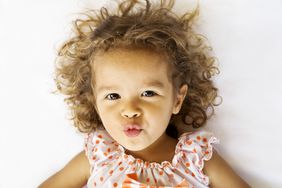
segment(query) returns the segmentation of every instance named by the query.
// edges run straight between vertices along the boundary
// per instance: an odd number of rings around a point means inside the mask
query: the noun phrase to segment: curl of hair
[[[96,110],[93,92],[93,83],[91,70],[91,63],[93,60],[93,56],[97,51],[101,51],[105,52],[111,48],[126,47],[149,48],[157,52],[161,52],[167,56],[173,68],[172,75],[173,85],[175,89],[179,88],[182,84],[187,84],[189,89],[179,114],[171,116],[170,125],[177,124],[176,123],[177,119],[181,119],[185,125],[191,126],[194,128],[198,128],[204,125],[209,117],[214,114],[214,106],[219,105],[215,103],[217,96],[217,89],[210,78],[220,72],[215,65],[215,58],[210,55],[211,48],[205,43],[206,38],[199,34],[195,33],[192,27],[195,19],[199,13],[199,6],[191,12],[185,14],[180,17],[175,14],[171,10],[174,4],[174,0],[161,0],[159,5],[155,5],[146,0],[143,2],[136,0],[125,0],[118,4],[117,12],[111,13],[104,7],[99,10],[89,10],[84,13],[85,18],[74,20],[74,36],[69,39],[60,47],[56,61],[55,74],[55,80],[57,87],[57,91],[67,96],[65,100],[71,110],[73,123],[82,132],[89,132],[94,130],[99,126],[103,125]],[[211,113],[207,114],[209,109],[211,109]],[[168,130],[172,130],[170,126]]]

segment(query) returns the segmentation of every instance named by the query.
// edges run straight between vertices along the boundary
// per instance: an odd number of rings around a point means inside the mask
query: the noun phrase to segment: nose
[[[141,115],[141,111],[136,104],[129,103],[125,105],[121,112],[121,115],[126,118],[136,118],[140,116]]]
[[[123,112],[122,115],[123,117],[130,118],[135,118],[140,116],[140,113],[136,112]]]

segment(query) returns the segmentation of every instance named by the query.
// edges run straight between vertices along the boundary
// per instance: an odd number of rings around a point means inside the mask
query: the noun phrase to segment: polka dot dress
[[[195,187],[204,188],[209,187],[209,178],[203,173],[204,161],[209,160],[212,156],[213,144],[220,141],[210,133],[202,130],[192,133],[184,133],[178,138],[178,142],[175,149],[175,153],[172,162],[164,161],[162,163],[148,162],[134,157],[125,153],[125,149],[114,140],[112,138],[104,129],[99,129],[96,131],[85,135],[85,150],[91,167],[90,171],[91,175],[85,188],[103,187],[108,188],[114,187],[121,188],[189,188]]]

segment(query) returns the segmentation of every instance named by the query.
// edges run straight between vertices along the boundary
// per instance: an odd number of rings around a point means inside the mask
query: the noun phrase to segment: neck
[[[177,140],[171,137],[170,137],[164,133],[163,135],[152,144],[148,147],[142,150],[138,151],[131,151],[127,150],[126,153],[131,155],[135,157],[135,158],[139,158],[145,161],[151,162],[155,162],[160,163],[164,161],[168,161],[171,162],[174,155],[175,149],[177,142]]]

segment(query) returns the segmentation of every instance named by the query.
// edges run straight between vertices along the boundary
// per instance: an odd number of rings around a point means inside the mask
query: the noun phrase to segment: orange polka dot
[[[185,171],[185,173],[189,174],[189,172],[186,168]]]
[[[131,169],[134,171],[137,169],[134,167]]]
[[[188,162],[185,163],[186,167],[190,167],[190,163]]]
[[[99,144],[100,141],[98,140],[97,139],[95,143],[98,144]]]
[[[119,167],[122,163],[121,160],[118,164]]]
[[[195,174],[193,173],[192,172],[192,176],[195,177]]]
[[[205,151],[205,154],[209,154],[209,151]]]
[[[108,156],[108,153],[106,152],[102,153],[105,155],[103,156]]]
[[[191,145],[192,143],[192,141],[190,140],[186,142],[187,145]]]
[[[109,173],[111,176],[113,174],[113,170],[110,170]]]
[[[207,138],[203,138],[203,142],[207,142]]]
[[[102,138],[102,135],[100,134],[97,136],[100,138]]]
[[[195,137],[198,139],[196,140],[201,140],[201,137],[199,136]]]
[[[119,170],[122,171],[125,169],[122,167],[120,167]]]
[[[109,147],[107,150],[107,152],[110,152],[111,151]]]
[[[94,156],[93,155],[92,160],[96,160],[96,156]]]
[[[94,152],[97,152],[98,148],[95,148]]]
[[[102,165],[102,167],[108,165],[106,163],[102,163],[101,167]]]
[[[146,182],[149,183],[150,181],[150,179],[148,178],[146,178]]]
[[[115,187],[119,186],[118,185],[116,182],[112,185]]]
[[[160,170],[159,175],[163,175],[163,171],[161,171]]]
[[[100,181],[102,182],[104,178],[102,177],[100,177]]]
[[[140,163],[141,163],[141,159],[137,159],[137,162]]]
[[[108,159],[112,159],[114,157],[110,156],[109,155]]]
[[[193,149],[193,152],[196,153],[197,153],[196,149]]]

